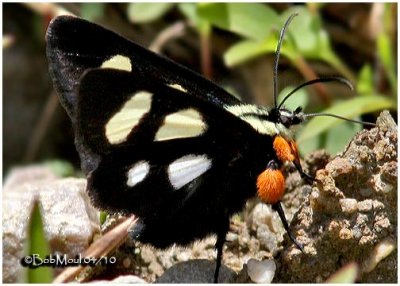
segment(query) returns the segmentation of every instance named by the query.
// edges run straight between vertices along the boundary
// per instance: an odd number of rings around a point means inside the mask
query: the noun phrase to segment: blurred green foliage
[[[77,175],[75,173],[75,171],[73,166],[70,162],[59,160],[50,160],[52,161],[47,161],[43,163],[43,165],[49,168],[55,174],[60,177],[68,177]]]
[[[228,67],[234,67],[262,55],[274,53],[276,48],[280,29],[291,14],[298,14],[287,30],[281,52],[300,72],[304,74],[304,60],[314,60],[324,62],[334,68],[338,74],[357,84],[354,97],[347,100],[334,100],[331,105],[317,110],[308,104],[308,94],[306,90],[298,91],[286,104],[287,109],[301,106],[309,112],[318,112],[331,113],[358,120],[363,114],[377,112],[384,109],[396,109],[397,84],[392,47],[387,32],[383,31],[378,37],[377,52],[382,62],[391,85],[391,97],[380,95],[374,87],[374,72],[369,65],[364,66],[357,77],[341,60],[332,47],[328,33],[323,26],[322,19],[318,12],[322,5],[300,5],[292,6],[280,15],[267,5],[259,3],[180,3],[176,5],[190,21],[194,22],[201,34],[200,26],[210,26],[225,30],[237,35],[240,40],[234,44],[225,52],[224,61]],[[304,127],[299,130],[298,139],[301,153],[305,154],[318,148],[324,148],[333,155],[343,149],[356,132],[362,130],[360,125],[329,117],[317,117],[310,120]],[[129,16],[135,11],[146,11],[151,16],[140,15],[144,18],[155,20],[154,11],[163,11],[158,13],[159,18],[172,8],[172,5],[149,3],[135,3],[129,5]],[[281,91],[279,98],[282,99],[290,90],[286,88]],[[388,11],[390,4],[385,4]]]
[[[150,22],[158,19],[167,13],[174,5],[173,3],[164,2],[160,3],[148,3],[142,2],[140,3],[133,3],[129,4],[127,12],[130,21],[135,23],[142,24]]]
[[[81,4],[81,16],[86,19],[90,21],[94,21],[99,18],[103,16],[105,11],[105,3],[91,3],[87,2]]]

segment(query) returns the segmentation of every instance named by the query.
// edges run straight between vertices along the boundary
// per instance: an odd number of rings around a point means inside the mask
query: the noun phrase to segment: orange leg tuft
[[[290,143],[282,137],[280,136],[276,136],[273,142],[273,147],[279,160],[282,162],[286,162],[287,161],[292,162],[295,160],[295,156]]]
[[[282,197],[284,193],[284,177],[281,171],[272,169],[267,169],[258,176],[257,181],[257,192],[260,199],[265,203],[269,204],[273,204],[279,201]]]

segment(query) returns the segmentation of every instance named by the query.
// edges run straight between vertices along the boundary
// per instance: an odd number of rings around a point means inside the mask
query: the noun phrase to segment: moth
[[[217,283],[222,256],[222,252],[231,216],[242,210],[247,200],[257,195],[263,202],[270,204],[277,210],[291,240],[302,250],[300,245],[291,233],[280,203],[284,190],[284,176],[280,168],[286,162],[292,162],[305,179],[311,179],[302,170],[291,128],[303,122],[307,116],[298,108],[293,111],[281,107],[290,94],[278,105],[276,101],[276,75],[274,79],[275,106],[270,108],[243,103],[215,84],[192,71],[166,58],[152,52],[100,26],[72,16],[60,16],[51,21],[46,36],[47,52],[50,74],[61,102],[72,122],[75,133],[75,144],[81,160],[81,167],[87,177],[87,190],[94,205],[103,210],[137,215],[141,220],[132,231],[132,236],[141,242],[150,244],[158,248],[166,248],[174,244],[186,245],[212,234],[217,236],[216,246],[217,256],[214,279]],[[277,50],[276,71],[283,34],[293,16],[288,19],[282,30]],[[319,79],[306,83],[301,86],[334,79]]]

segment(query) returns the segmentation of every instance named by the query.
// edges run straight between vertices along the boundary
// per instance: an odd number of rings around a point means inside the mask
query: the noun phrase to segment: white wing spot
[[[171,184],[175,190],[179,189],[204,173],[211,167],[211,160],[205,155],[192,155],[187,155],[180,158],[171,163],[168,167],[168,174],[169,180]]]
[[[151,106],[152,98],[152,94],[145,91],[141,91],[134,94],[124,105],[119,112],[118,112],[110,119],[106,125],[106,136],[108,140],[111,144],[115,144],[123,142],[134,127],[139,123],[141,118],[150,110]]]
[[[168,115],[165,119],[163,124],[157,132],[155,137],[155,141],[159,141],[171,139],[182,138],[195,137],[201,135],[207,127],[201,115],[197,110],[190,108]]]
[[[132,187],[144,180],[144,179],[147,175],[149,173],[150,167],[149,163],[145,161],[139,161],[131,168],[129,170],[127,174],[127,186]]]
[[[101,68],[110,68],[127,71],[130,72],[132,71],[132,64],[130,58],[120,55],[116,55],[111,58],[105,61],[101,66]]]

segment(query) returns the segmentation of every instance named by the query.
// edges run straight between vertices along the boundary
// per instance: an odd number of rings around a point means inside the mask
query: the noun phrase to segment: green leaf
[[[344,121],[340,124],[334,126],[327,131],[326,138],[326,142],[324,148],[328,152],[333,155],[337,154],[342,151],[345,147],[355,135],[358,132],[362,130],[362,125]]]
[[[185,15],[185,17],[189,19],[191,21],[197,26],[199,21],[199,17],[197,13],[197,4],[195,3],[188,3],[184,2],[186,3],[178,3],[178,8],[181,12],[181,13]]]
[[[349,263],[340,269],[329,278],[326,282],[327,283],[344,283],[346,284],[355,283],[357,278],[358,272],[358,265],[355,263]]]
[[[60,177],[64,177],[73,176],[75,172],[74,168],[72,164],[66,161],[58,160],[54,160],[50,161],[47,161],[43,164],[47,167],[53,171],[56,175]]]
[[[184,2],[186,3],[177,3],[179,11],[180,11],[183,15],[197,26],[199,23],[200,19],[197,12],[197,5],[199,4],[194,3],[190,3]]]
[[[105,7],[105,3],[90,3],[86,2],[88,3],[82,3],[81,6],[81,17],[90,21],[94,21],[98,18],[100,18],[104,15]]]
[[[335,53],[332,49],[327,32],[323,30],[320,19],[309,12],[306,8],[297,6],[286,10],[279,18],[275,12],[262,10],[270,7],[260,4],[215,3],[199,4],[199,14],[216,26],[239,34],[247,39],[231,47],[224,56],[225,62],[230,67],[237,65],[261,55],[274,52],[278,41],[277,33],[272,33],[273,30],[280,30],[284,22],[291,14],[296,13],[299,15],[293,21],[287,30],[281,50],[282,55],[289,58],[295,65],[303,58],[321,60],[326,62],[331,65],[341,74],[353,81],[355,77]],[[271,17],[267,16],[268,13],[274,16]]]
[[[222,29],[230,31],[247,38],[260,41],[266,38],[270,33],[272,29],[281,23],[278,16],[275,11],[265,4],[255,3],[201,3],[198,7],[198,14],[204,19],[208,21],[213,25]]]
[[[232,46],[225,52],[224,57],[224,62],[228,67],[232,67],[240,64],[261,55],[266,53],[275,51],[276,43],[276,37],[272,37],[262,42],[258,42],[251,40],[245,40],[238,43]]]
[[[360,94],[371,94],[375,92],[375,89],[373,83],[374,82],[373,77],[373,73],[372,69],[370,65],[366,64],[362,68],[359,74],[357,84],[357,92]]]
[[[382,33],[378,36],[378,42],[377,40],[378,48],[378,53],[385,67],[392,68],[394,68],[392,54],[391,56],[390,40],[388,36],[386,34]]]
[[[397,94],[397,78],[395,74],[395,62],[393,58],[391,46],[391,43],[388,35],[384,33],[381,33],[378,37],[377,43],[378,49],[378,54],[382,62],[389,80],[391,87],[395,94]]]
[[[294,94],[284,103],[284,107],[289,110],[294,110],[299,106],[305,109],[308,103],[309,98],[307,93],[305,89],[300,89]],[[280,93],[278,97],[278,104],[283,100],[285,96],[291,92],[294,88],[295,87],[287,86]]]
[[[366,96],[358,97],[342,102],[321,112],[336,114],[350,119],[361,115],[362,114],[381,110],[386,109],[394,108],[395,104],[390,100],[385,97],[381,96],[369,95],[371,96]],[[312,119],[305,127],[301,132],[298,137],[298,142],[301,143],[301,142],[314,137],[342,122],[342,120],[336,118],[328,117],[321,117],[321,116]]]
[[[100,215],[99,219],[100,223],[100,225],[104,224],[107,218],[108,214],[107,212],[101,211],[99,215]]]
[[[281,16],[282,19],[287,19],[292,14],[296,13],[299,15],[294,18],[291,24],[288,29],[290,39],[294,40],[296,49],[299,52],[304,55],[314,56],[317,51],[318,54],[319,43],[319,39],[318,37],[321,30],[321,26],[318,17],[313,16],[305,7],[294,7],[294,8],[286,10]]]
[[[198,31],[201,35],[206,36],[210,35],[211,31],[211,25],[208,20],[207,20],[203,18],[198,15],[198,3],[178,3],[178,8],[185,17],[194,24]]]
[[[147,23],[159,19],[171,9],[172,9],[175,3],[162,2],[163,3],[149,3],[142,2],[138,3],[130,3],[128,7],[128,16],[129,20],[133,23]]]
[[[288,38],[293,39],[283,45],[283,50],[287,47],[291,47],[291,50],[286,51],[286,55],[291,59],[295,59],[301,56],[307,59],[312,59],[324,61],[331,65],[344,76],[354,82],[354,76],[350,70],[345,65],[335,53],[332,48],[328,34],[323,28],[319,17],[310,13],[310,11],[303,6],[295,6],[285,11],[281,16],[283,19],[287,19],[292,13],[298,13],[298,17],[294,18],[292,23],[288,29]]]
[[[28,256],[35,254],[39,255],[40,258],[43,259],[50,254],[50,247],[46,238],[39,206],[39,202],[35,201],[32,212],[31,217],[28,224],[28,229],[27,238],[25,244],[26,248],[25,254]],[[29,268],[27,270],[27,283],[51,283],[53,279],[53,268],[45,266],[47,267]]]

